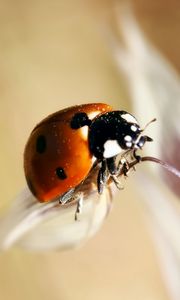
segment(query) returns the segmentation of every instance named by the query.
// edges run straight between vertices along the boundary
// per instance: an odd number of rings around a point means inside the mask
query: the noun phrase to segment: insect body
[[[29,188],[39,201],[44,202],[53,200],[59,197],[63,198],[63,194],[67,195],[86,178],[92,167],[94,160],[100,164],[100,168],[97,181],[98,191],[101,193],[108,177],[111,175],[116,183],[120,164],[118,167],[115,158],[120,154],[122,158],[129,151],[136,157],[136,150],[143,147],[144,143],[153,139],[142,135],[142,131],[136,119],[130,114],[124,111],[113,111],[112,107],[106,104],[100,103],[89,104],[79,105],[62,110],[51,115],[45,119],[35,127],[30,136],[25,148],[24,157],[24,164],[25,174]]]
[[[49,116],[37,125],[32,132],[26,145],[24,155],[24,169],[28,185],[31,191],[39,201],[43,202],[50,201],[60,196],[78,185],[88,174],[93,164],[93,154],[89,151],[88,130],[87,126],[82,127],[84,121],[87,123],[96,116],[106,112],[112,110],[111,106],[104,104],[86,104],[68,108],[57,112]]]

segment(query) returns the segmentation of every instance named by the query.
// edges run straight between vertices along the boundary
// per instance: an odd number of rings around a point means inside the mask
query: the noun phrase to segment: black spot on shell
[[[63,180],[67,178],[67,176],[63,168],[59,167],[56,169],[56,174],[59,179]]]
[[[47,144],[46,145],[46,140],[45,136],[41,135],[37,138],[36,145],[36,151],[41,154],[45,152]]]
[[[88,125],[86,126],[90,126],[91,122],[91,121],[88,117],[86,113],[80,112],[81,113],[76,113],[72,118],[71,123],[70,125],[72,129],[78,129],[82,127]]]

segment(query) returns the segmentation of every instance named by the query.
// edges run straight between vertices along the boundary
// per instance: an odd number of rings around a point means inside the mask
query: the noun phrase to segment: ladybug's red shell
[[[86,126],[79,129],[71,129],[71,120],[76,113],[83,112],[91,119],[99,114],[113,110],[110,106],[105,104],[97,103],[95,104],[88,104],[71,107],[52,114],[36,126],[32,132],[25,148],[24,157],[24,166],[26,179],[30,189],[40,202],[51,201],[79,184],[88,174],[92,166],[92,155],[89,150],[88,137],[88,127]]]

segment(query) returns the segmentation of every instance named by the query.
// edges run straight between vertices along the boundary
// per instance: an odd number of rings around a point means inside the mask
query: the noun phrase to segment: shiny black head
[[[97,158],[100,159],[113,157],[126,151],[125,150],[142,148],[146,141],[151,141],[152,139],[146,136],[140,136],[142,131],[136,119],[130,114],[124,111],[111,111],[96,117],[92,122],[89,128],[89,145],[91,153]]]

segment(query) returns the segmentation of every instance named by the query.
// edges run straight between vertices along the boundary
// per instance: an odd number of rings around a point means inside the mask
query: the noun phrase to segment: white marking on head
[[[84,127],[80,128],[80,133],[82,137],[86,142],[88,138],[88,126],[82,126]],[[93,111],[95,112],[88,113],[88,118],[91,120],[95,118],[100,112],[98,111]]]
[[[134,116],[128,113],[124,113],[126,114],[123,114],[120,116],[128,122],[131,123],[139,124],[138,123]]]
[[[94,156],[92,156],[92,164],[94,164],[94,162],[98,159]]]
[[[86,142],[88,138],[88,126],[82,126],[84,127],[80,128],[80,132],[82,139],[84,139]]]
[[[117,155],[123,151],[124,151],[119,145],[117,141],[118,140],[107,140],[104,145],[104,152],[103,154],[104,158],[109,158],[114,156]]]
[[[124,139],[126,142],[126,147],[131,148],[132,146],[132,137],[130,135],[126,135],[124,138]]]
[[[125,141],[130,142],[132,141],[132,137],[130,135],[126,135],[124,138]]]
[[[88,118],[91,120],[95,118],[99,113],[100,115],[100,111],[93,111],[95,112],[88,113]]]
[[[131,129],[134,133],[135,132],[139,129],[134,125],[131,125]]]
[[[131,148],[132,146],[132,142],[126,142],[126,147]]]

